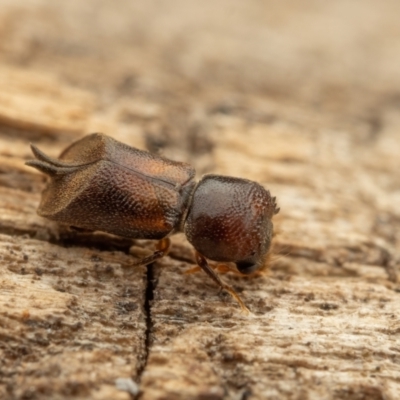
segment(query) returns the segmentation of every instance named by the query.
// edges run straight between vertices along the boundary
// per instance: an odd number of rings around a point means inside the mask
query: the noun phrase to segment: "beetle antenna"
[[[280,210],[281,209],[277,206],[276,197],[272,197],[272,202],[274,209],[274,214],[278,214]]]

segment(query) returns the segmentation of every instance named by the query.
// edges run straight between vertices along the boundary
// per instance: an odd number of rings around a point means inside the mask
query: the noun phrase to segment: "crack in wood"
[[[153,323],[151,313],[151,304],[154,299],[154,292],[155,288],[154,281],[154,269],[153,264],[147,265],[147,283],[145,297],[144,307],[146,326],[144,341],[145,348],[144,353],[144,358],[142,363],[139,367],[137,371],[137,379],[139,384],[143,374],[147,366],[148,360],[150,354],[151,342],[151,336],[153,327]],[[138,400],[142,397],[143,393],[141,390],[136,398]]]

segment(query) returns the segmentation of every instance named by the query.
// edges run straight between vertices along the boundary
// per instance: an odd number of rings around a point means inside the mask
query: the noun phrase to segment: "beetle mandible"
[[[36,159],[25,163],[50,176],[50,182],[43,192],[38,212],[40,216],[68,225],[93,231],[101,231],[133,239],[158,239],[157,249],[152,255],[134,263],[134,265],[147,265],[167,254],[170,247],[170,235],[183,230],[196,252],[196,262],[221,288],[231,294],[245,311],[247,308],[232,287],[223,282],[206,260],[235,263],[239,272],[249,274],[263,267],[270,249],[273,232],[272,216],[280,211],[273,196],[258,183],[245,179],[211,174],[203,176],[198,183],[194,181],[195,170],[188,164],[169,160],[157,155],[131,147],[105,135],[94,133],[73,143],[61,153],[58,159],[51,158],[31,144]]]

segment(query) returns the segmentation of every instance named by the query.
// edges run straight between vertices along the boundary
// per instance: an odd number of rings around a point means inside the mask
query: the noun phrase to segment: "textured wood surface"
[[[399,2],[351,4],[345,0],[323,5],[316,1],[284,3],[222,0],[208,4],[176,0],[167,6],[157,2],[33,1],[3,1],[0,13],[0,398],[9,399],[311,399],[398,399],[400,395],[400,285],[397,279],[400,261],[400,97]],[[175,160],[190,162],[200,175],[210,172],[249,178],[263,183],[278,200],[281,211],[274,220],[276,229],[273,252],[266,273],[248,279],[227,273],[221,277],[238,291],[252,313],[246,316],[229,296],[220,292],[204,273],[186,274],[194,265],[192,249],[182,234],[174,236],[170,255],[149,268],[129,268],[131,260],[153,250],[152,242],[127,240],[100,233],[78,233],[38,217],[35,211],[46,179],[23,164],[30,156],[30,141],[54,157],[71,141],[96,130],[139,148],[148,149]]]

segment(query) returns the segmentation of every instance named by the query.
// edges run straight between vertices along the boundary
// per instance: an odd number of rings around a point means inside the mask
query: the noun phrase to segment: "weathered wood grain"
[[[156,269],[155,297],[152,305],[153,343],[142,381],[145,388],[144,398],[172,398],[181,399],[198,396],[208,398],[290,398],[396,398],[400,392],[399,345],[399,286],[397,281],[398,261],[397,240],[392,242],[376,234],[376,220],[379,214],[392,214],[396,192],[382,191],[373,167],[365,167],[365,146],[374,148],[367,161],[372,165],[379,165],[376,159],[381,157],[374,144],[360,146],[361,138],[354,135],[351,129],[333,138],[324,126],[319,133],[300,135],[289,127],[293,124],[280,120],[277,125],[267,126],[260,124],[240,135],[241,121],[224,117],[223,123],[217,119],[218,145],[214,151],[221,172],[245,176],[250,173],[260,181],[273,182],[267,186],[278,199],[282,211],[276,219],[277,232],[270,270],[265,276],[251,279],[224,277],[240,294],[252,312],[251,316],[241,315],[230,298],[220,297],[203,275],[191,276],[190,287],[186,277],[172,272],[167,265]],[[345,142],[347,150],[341,152],[341,159],[331,153],[340,141]],[[385,179],[395,187],[399,177],[389,172]],[[395,142],[396,132],[391,132],[379,139]],[[392,157],[385,156],[387,163],[398,163],[395,150]],[[393,227],[392,234],[397,235],[397,228]],[[254,147],[247,143],[258,143]]]
[[[357,6],[344,0],[322,5],[317,1],[272,2],[221,0],[209,4],[175,0],[165,10],[159,2],[24,1],[3,1],[0,14],[0,398],[9,399],[297,399],[398,399],[400,395],[400,288],[398,278],[400,260],[400,145],[399,3],[368,0]],[[221,277],[237,290],[252,313],[246,315],[202,273],[184,274],[194,266],[192,249],[182,234],[174,236],[170,255],[149,268],[129,268],[132,259],[152,250],[152,244],[95,233],[77,233],[35,215],[45,178],[23,164],[30,156],[30,141],[54,157],[71,141],[97,130],[136,147],[162,152],[166,157],[192,163],[200,174],[211,172],[249,178],[263,183],[278,200],[281,211],[274,220],[276,231],[273,252],[264,273],[248,278],[226,273]]]

